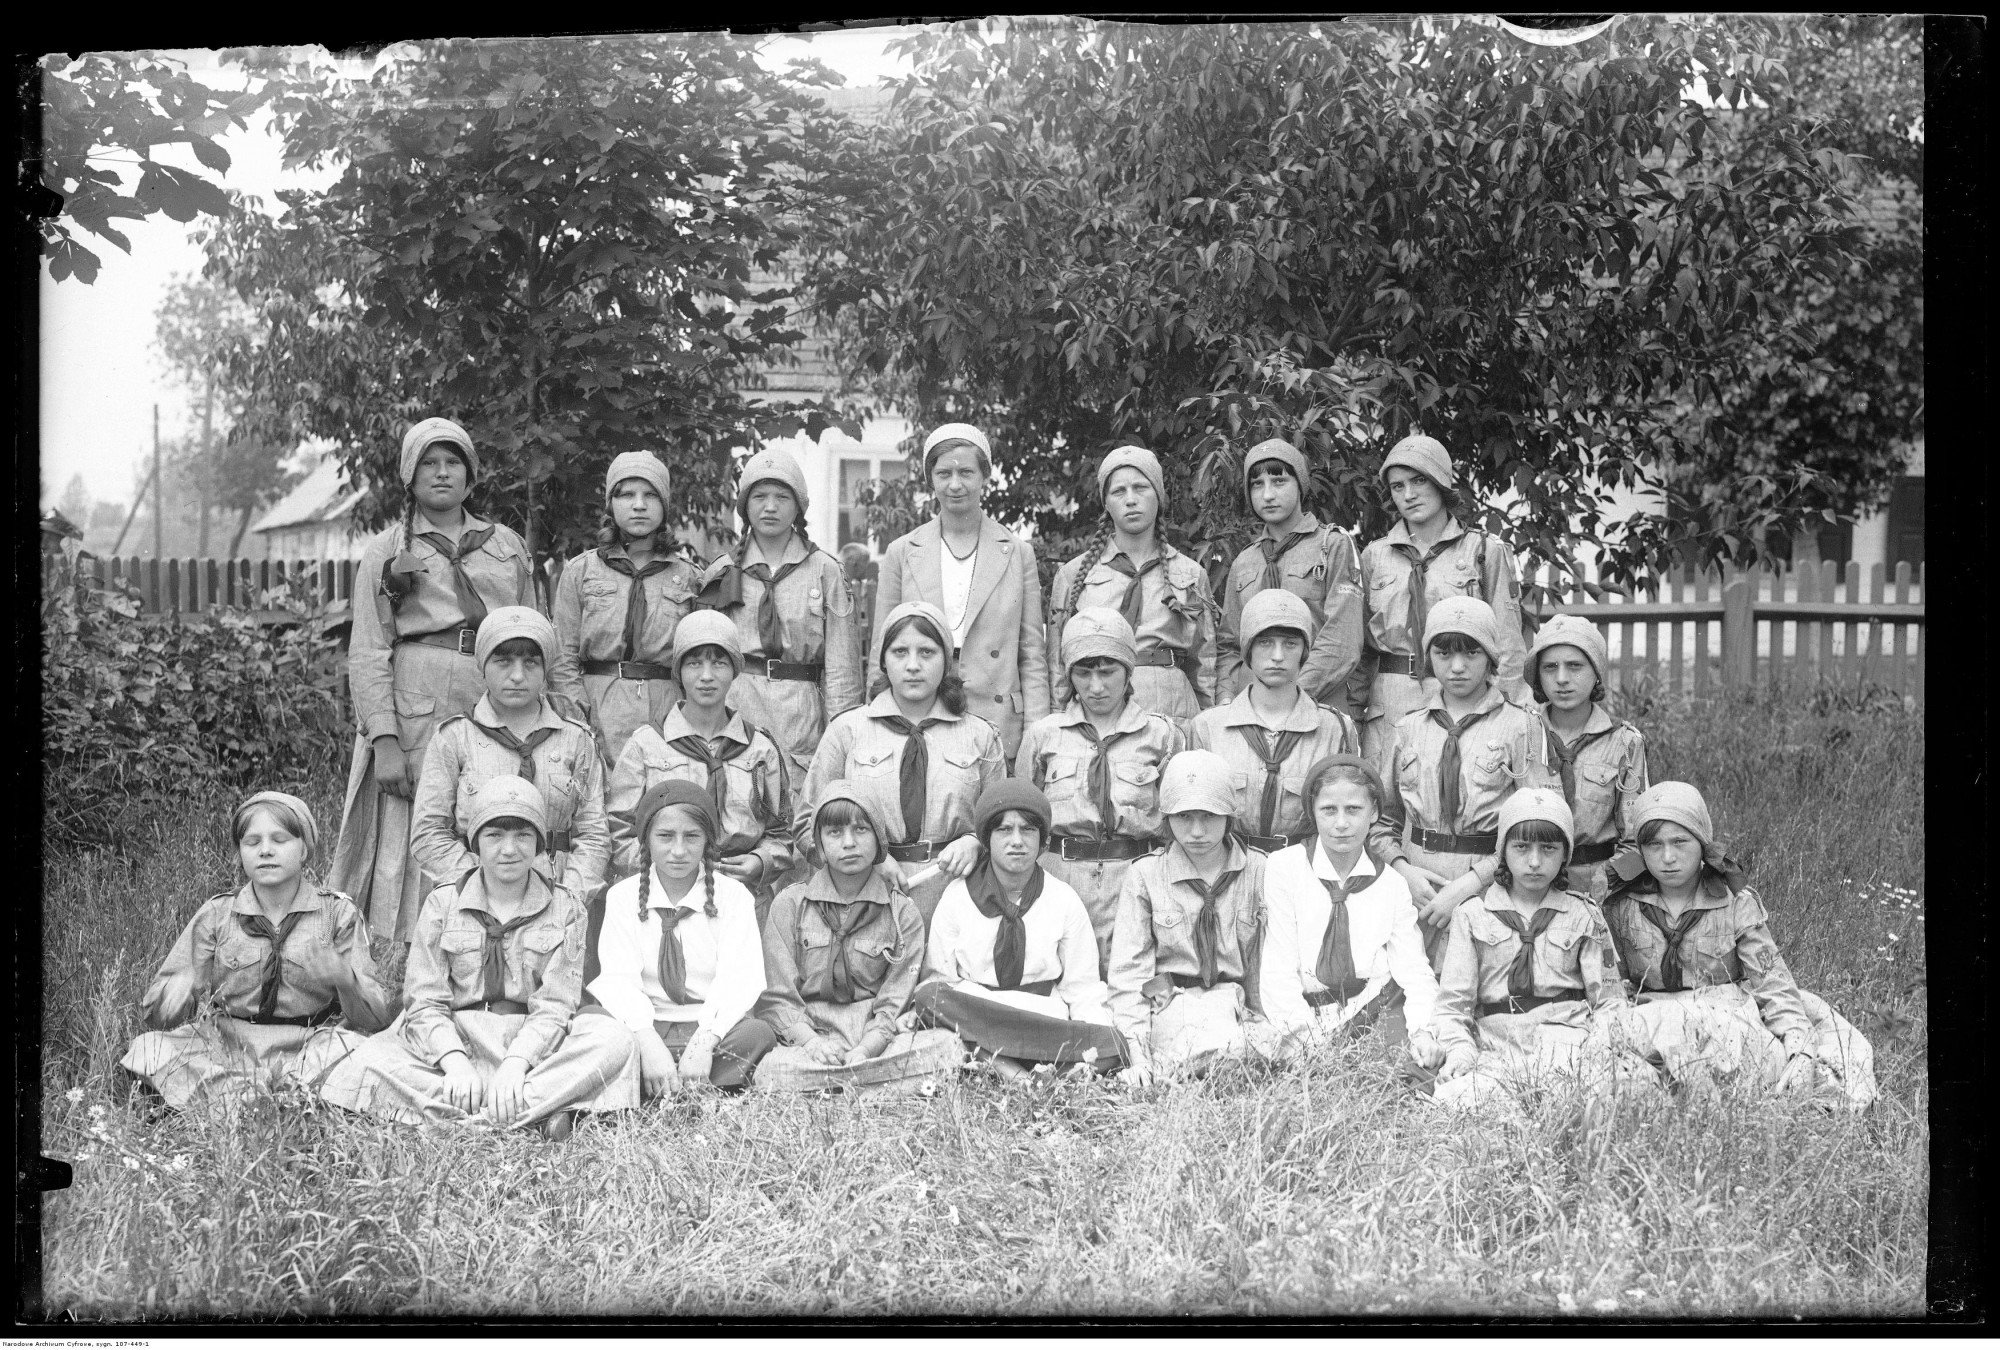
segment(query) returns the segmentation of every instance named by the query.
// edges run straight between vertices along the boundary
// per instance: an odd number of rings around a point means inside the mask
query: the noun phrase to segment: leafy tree
[[[90,53],[73,62],[53,55],[41,61],[41,122],[37,156],[32,152],[22,179],[38,199],[43,254],[55,280],[94,281],[102,260],[77,238],[73,225],[130,252],[129,238],[111,223],[118,219],[142,219],[160,211],[183,223],[203,214],[224,215],[232,208],[223,188],[202,174],[156,162],[151,157],[155,146],[185,143],[202,166],[220,176],[229,169],[230,157],[214,139],[232,127],[246,127],[245,117],[265,101],[269,87],[241,93],[213,90],[193,79],[179,61],[124,53]],[[128,193],[124,183],[135,166],[138,178]]]
[[[1389,443],[1415,428],[1443,439],[1487,498],[1513,488],[1518,506],[1484,515],[1524,553],[1564,562],[1573,519],[1621,572],[1656,562],[1677,542],[1662,522],[1608,526],[1610,488],[1657,481],[1675,453],[1675,407],[1710,400],[1756,362],[1809,340],[1780,299],[1798,272],[1835,279],[1856,255],[1841,154],[1810,126],[1782,121],[1770,163],[1746,168],[1714,154],[1724,113],[1682,95],[1702,78],[1723,98],[1779,96],[1785,73],[1769,54],[1776,21],[1628,19],[1574,48],[1536,48],[1477,20],[1178,27],[1017,20],[919,35],[903,45],[915,64],[875,142],[842,160],[845,209],[827,214],[810,279],[851,360],[882,377],[917,425],[962,417],[986,427],[1009,480],[994,505],[1053,541],[1042,562],[1058,564],[1096,509],[1076,501],[1098,454],[1128,438],[1165,452],[1174,501],[1168,519],[1218,560],[1236,547],[1248,519],[1235,487],[1236,455],[1268,434],[1293,438],[1315,464],[1315,502],[1336,519],[1384,525],[1371,477]],[[1742,544],[1792,506],[1803,470],[1744,487],[1741,516],[1716,543]]]
[[[761,69],[750,45],[722,33],[682,37],[406,43],[365,83],[292,68],[274,108],[292,165],[339,165],[341,177],[322,194],[284,193],[280,220],[246,212],[218,226],[209,245],[211,271],[260,306],[265,339],[228,349],[230,371],[261,395],[250,427],[263,437],[326,435],[376,485],[394,485],[402,429],[431,413],[460,419],[481,446],[485,481],[475,501],[520,527],[538,556],[585,547],[601,518],[602,467],[618,451],[652,449],[675,469],[678,521],[700,520],[726,502],[732,448],[832,424],[823,405],[755,405],[744,397],[762,369],[800,341],[783,288],[754,289],[753,274],[772,271],[796,241],[822,153],[840,122],[800,87]],[[404,506],[394,489],[373,495],[376,522]],[[273,69],[275,57],[237,53],[255,72]]]

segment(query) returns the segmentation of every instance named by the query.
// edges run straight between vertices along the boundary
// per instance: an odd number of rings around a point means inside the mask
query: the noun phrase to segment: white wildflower
[[[140,1166],[139,1162],[133,1158],[128,1156],[121,1158],[122,1165],[128,1170],[139,1170]]]
[[[65,1096],[70,1103],[75,1104],[81,1103],[84,1095],[83,1090],[79,1087],[74,1087],[66,1091]]]
[[[1606,1297],[1594,1301],[1592,1306],[1595,1311],[1602,1313],[1612,1313],[1619,1310],[1620,1305],[1615,1298]]]

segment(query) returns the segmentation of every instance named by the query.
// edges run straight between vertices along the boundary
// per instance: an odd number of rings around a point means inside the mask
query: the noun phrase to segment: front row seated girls
[[[885,863],[887,834],[858,786],[835,778],[821,787],[806,829],[814,865],[807,879],[778,892],[763,931],[767,988],[757,1011],[784,1042],[764,1059],[756,1078],[760,1091],[893,1091],[915,1086],[921,1079],[955,1069],[964,1060],[960,1039],[948,1030],[905,1030],[902,1024],[925,959],[925,918],[909,894],[891,883]]]
[[[591,725],[561,714],[546,694],[548,672],[558,641],[553,624],[536,610],[525,606],[504,606],[488,613],[478,627],[474,651],[486,689],[469,714],[451,717],[440,725],[425,756],[413,804],[411,852],[433,885],[455,881],[475,866],[469,825],[475,796],[484,783],[501,776],[517,776],[536,786],[545,808],[544,844],[553,879],[577,897],[587,896],[603,879],[611,845],[603,802],[603,766]]]
[[[1198,1070],[1219,1056],[1276,1057],[1280,1036],[1265,1019],[1258,993],[1261,946],[1267,930],[1265,853],[1244,847],[1232,831],[1233,796],[1229,764],[1213,752],[1189,749],[1170,761],[1161,777],[1160,802],[1174,840],[1168,848],[1133,863],[1125,878],[1113,934],[1108,982],[1114,1023],[1124,1038],[1129,1064],[1120,1077],[1137,1087],[1174,1072]]]
[[[1307,769],[1329,755],[1357,753],[1360,733],[1348,714],[1319,705],[1299,687],[1300,672],[1312,643],[1313,617],[1305,600],[1286,589],[1267,589],[1254,594],[1241,608],[1239,626],[1248,685],[1227,704],[1197,713],[1190,729],[1190,747],[1217,752],[1232,770],[1236,835],[1245,845],[1273,853],[1315,837],[1312,813],[1301,792]]]
[[[729,707],[726,700],[744,664],[737,626],[727,615],[705,610],[685,615],[674,630],[670,667],[683,695],[658,724],[642,725],[632,733],[611,771],[605,790],[613,850],[612,877],[638,869],[641,839],[630,812],[646,792],[669,778],[702,784],[710,793],[720,835],[708,841],[718,853],[720,873],[748,887],[757,899],[760,918],[773,892],[792,865],[790,779],[785,756],[772,737]]]
[[[1367,852],[1366,842],[1383,800],[1382,782],[1372,766],[1354,754],[1321,758],[1306,775],[1302,797],[1317,826],[1316,838],[1272,854],[1265,872],[1273,933],[1267,944],[1261,992],[1267,1017],[1303,1049],[1372,1028],[1377,1050],[1386,1058],[1405,1050],[1427,1068],[1443,1060],[1431,1026],[1437,998],[1437,983],[1426,954],[1407,886],[1399,875]]]
[[[1614,1049],[1610,1016],[1627,1006],[1611,940],[1602,916],[1588,897],[1567,889],[1566,861],[1572,848],[1572,816],[1559,791],[1523,788],[1500,805],[1497,818],[1500,866],[1494,884],[1453,913],[1448,930],[1435,1025],[1445,1053],[1434,1088],[1437,1103],[1464,1110],[1506,1110],[1519,1089],[1563,1084],[1601,1092],[1623,1079],[1637,1086],[1657,1086],[1657,1078],[1642,1058]]]
[[[608,1014],[636,1039],[643,1097],[653,1100],[671,1091],[677,1080],[704,1081],[724,1090],[741,1090],[777,1040],[770,1027],[751,1014],[765,987],[763,951],[751,891],[719,866],[717,840],[722,837],[707,786],[671,777],[649,788],[634,810],[640,871],[612,886],[605,895],[596,964],[578,1024]],[[725,619],[702,612],[684,618],[683,627],[703,618]]]
[[[977,832],[987,860],[968,878],[948,885],[931,920],[924,983],[914,993],[919,1021],[956,1032],[985,1064],[1003,1079],[1026,1078],[1031,1064],[1088,1065],[1102,1073],[1122,1069],[1125,1059],[1111,1020],[1091,920],[1075,890],[1040,867],[1038,859],[1049,836],[1052,810],[1046,797],[1029,782],[1005,778],[984,790],[975,809]]]
[[[1684,782],[1664,782],[1643,793],[1634,809],[1642,871],[1625,863],[1630,879],[1616,879],[1603,908],[1625,977],[1637,993],[1637,1005],[1622,1016],[1629,1033],[1673,1081],[1700,1090],[1736,1078],[1764,1087],[1820,1097],[1862,1110],[1876,1097],[1872,1047],[1860,1033],[1818,996],[1799,989],[1770,931],[1768,914],[1759,898],[1718,844],[1707,806],[1697,790]]]
[[[571,891],[548,880],[536,859],[547,852],[548,822],[541,791],[520,777],[498,776],[479,786],[466,828],[477,866],[431,891],[420,916],[406,967],[403,1010],[391,1026],[366,1040],[328,1073],[321,1096],[342,1108],[401,1123],[468,1122],[507,1128],[539,1126],[552,1138],[568,1137],[574,1110],[607,1111],[636,1107],[639,1095],[632,1036],[611,1017],[572,1019],[580,1001],[586,926],[584,904]]]
[[[235,1101],[258,1090],[290,1082],[312,1087],[329,1068],[390,1019],[389,1002],[374,973],[366,927],[348,896],[320,887],[307,870],[317,858],[317,826],[305,803],[288,793],[260,792],[243,801],[234,814],[232,835],[247,881],[236,893],[215,896],[200,907],[177,940],[140,1003],[148,1030],[136,1037],[120,1064],[175,1110],[203,1101]],[[211,1001],[220,1015],[207,1019],[196,1015]]]

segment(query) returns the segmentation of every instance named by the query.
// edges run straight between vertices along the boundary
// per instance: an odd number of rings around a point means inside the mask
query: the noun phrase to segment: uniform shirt
[[[1041,893],[1022,917],[1025,949],[1021,979],[1022,985],[1056,981],[1052,995],[1066,1005],[1071,1020],[1111,1025],[1106,986],[1097,974],[1097,946],[1091,919],[1076,891],[1063,881],[1043,871]],[[931,920],[924,978],[972,982],[992,989],[997,983],[992,954],[1001,919],[980,912],[964,880],[954,880],[944,890]]]
[[[763,878],[774,880],[792,866],[792,807],[787,759],[770,737],[733,712],[717,741],[744,748],[723,766],[727,784],[719,819],[722,836],[717,845],[723,857],[753,854],[764,861]],[[630,815],[645,792],[663,780],[682,779],[705,787],[710,780],[707,765],[671,743],[699,733],[687,723],[684,704],[674,706],[658,729],[642,726],[630,737],[607,781],[605,794],[613,861],[618,872],[637,872],[640,848]]]
[[[705,914],[707,890],[699,874],[684,898],[671,900],[657,874],[651,880],[645,919],[638,916],[639,874],[627,878],[608,889],[598,943],[599,973],[587,989],[609,1013],[634,1033],[652,1030],[655,1022],[695,1022],[694,1034],[725,1035],[749,1013],[765,989],[762,940],[757,928],[754,897],[739,881],[718,872],[714,877],[715,918]],[[658,977],[664,913],[677,908],[686,911],[675,927],[684,958],[687,1005],[670,1001]]]
[[[1116,1028],[1134,1045],[1148,1045],[1153,1014],[1142,988],[1158,975],[1200,976],[1201,967],[1193,932],[1204,902],[1193,884],[1201,877],[1192,859],[1176,841],[1163,851],[1132,862],[1120,892],[1108,964],[1109,1000]],[[1217,964],[1220,980],[1249,984],[1253,981],[1254,950],[1264,909],[1266,855],[1232,840],[1219,878]]]
[[[862,634],[850,589],[838,558],[817,548],[810,551],[795,533],[789,537],[772,574],[797,561],[800,565],[775,584],[774,600],[784,643],[783,652],[764,652],[757,618],[766,583],[747,573],[741,579],[741,603],[724,611],[736,625],[742,652],[747,656],[823,666],[818,685],[746,672],[733,682],[727,702],[766,732],[801,767],[808,762],[821,733],[831,721],[862,702]],[[737,563],[734,554],[714,559],[699,579],[703,588]],[[753,545],[745,556],[754,566],[762,557]]]
[[[466,834],[478,788],[494,777],[521,774],[521,756],[473,727],[472,722],[496,728],[502,724],[488,697],[483,695],[469,716],[454,717],[441,724],[428,751],[413,802],[410,853],[434,880],[453,880],[478,865]],[[602,882],[611,847],[603,799],[603,767],[590,726],[562,717],[544,697],[530,735],[547,727],[555,732],[533,748],[534,784],[543,794],[550,834],[570,833],[570,850],[553,857],[562,884],[581,896]]]
[[[1593,705],[1573,765],[1575,792],[1565,794],[1573,814],[1576,845],[1619,840],[1636,848],[1634,812],[1637,800],[1649,785],[1643,734],[1628,722],[1614,722],[1600,705]],[[1548,748],[1548,739],[1556,734],[1548,722],[1546,705],[1540,705],[1532,712],[1544,741],[1543,763],[1554,786],[1561,786],[1556,754]],[[1483,857],[1473,869],[1482,884],[1490,884],[1497,872],[1498,858]]]
[[[635,652],[628,656],[625,650],[625,624],[634,578],[612,568],[603,555],[625,556],[622,544],[580,554],[565,566],[555,593],[552,618],[560,640],[549,675],[553,690],[581,706],[590,702],[581,675],[581,662],[605,660],[670,664],[673,635],[681,617],[691,608],[699,575],[685,557],[670,557],[665,568],[645,578],[646,614]]]
[[[923,833],[911,838],[900,805],[900,762],[907,735],[883,719],[901,716],[891,693],[885,691],[865,706],[840,716],[827,730],[813,759],[807,782],[798,799],[795,837],[810,839],[812,807],[826,783],[846,778],[889,833],[889,842],[900,844],[928,840],[941,845],[971,832],[976,799],[988,784],[1006,776],[1005,754],[996,730],[983,719],[971,714],[952,714],[938,700],[929,716],[940,720],[925,730],[928,770]]]
[[[1790,1032],[1809,1033],[1812,1025],[1797,985],[1770,931],[1768,913],[1752,887],[1733,891],[1720,876],[1705,868],[1689,908],[1700,913],[1679,946],[1682,983],[1687,989],[1740,983],[1755,999],[1767,1029],[1782,1040]],[[1668,940],[1644,914],[1648,909],[1667,919],[1656,882],[1649,874],[1606,900],[1603,910],[1624,976],[1640,992],[1665,989],[1661,968]]]
[[[1276,723],[1267,723],[1254,708],[1247,688],[1226,705],[1201,711],[1193,720],[1190,732],[1191,748],[1214,751],[1227,761],[1231,770],[1237,831],[1254,836],[1289,836],[1314,831],[1314,824],[1303,798],[1304,781],[1310,766],[1329,755],[1357,753],[1360,735],[1352,720],[1343,712],[1324,707],[1297,689],[1292,707]],[[1263,727],[1267,743],[1275,750],[1280,734],[1290,731],[1303,733],[1283,762],[1278,775],[1279,786],[1268,831],[1262,826],[1261,809],[1268,770],[1241,729],[1245,727]]]
[[[1491,684],[1474,710],[1481,718],[1460,735],[1460,810],[1456,820],[1442,820],[1437,778],[1448,733],[1430,715],[1444,708],[1442,693],[1433,691],[1424,707],[1405,716],[1398,725],[1384,777],[1385,801],[1369,837],[1369,850],[1389,863],[1404,856],[1404,825],[1453,834],[1484,834],[1497,829],[1499,805],[1518,787],[1555,787],[1559,783],[1546,764],[1546,747],[1541,726],[1530,712],[1502,697]]]
[[[1526,652],[1519,601],[1519,585],[1513,556],[1502,541],[1483,532],[1469,533],[1454,519],[1449,519],[1439,539],[1439,554],[1426,566],[1426,608],[1453,595],[1483,599],[1495,610],[1499,664],[1495,679],[1502,690],[1515,700],[1528,697],[1523,680]],[[1380,652],[1416,656],[1423,634],[1408,631],[1409,594],[1415,571],[1410,554],[1419,551],[1403,521],[1398,520],[1383,537],[1372,542],[1361,552],[1360,569],[1366,593],[1367,645]],[[1384,708],[1371,693],[1369,712],[1379,716]]]
[[[436,1066],[448,1052],[465,1049],[451,1016],[454,1011],[475,1008],[486,1000],[484,973],[485,930],[477,915],[493,916],[481,873],[474,871],[459,884],[440,885],[429,894],[417,923],[406,967],[401,1041],[416,1057]],[[519,916],[530,921],[505,933],[501,945],[503,966],[502,999],[527,1005],[528,1016],[507,1046],[506,1056],[523,1058],[532,1069],[559,1044],[580,1001],[587,922],[583,905],[573,894],[530,872],[527,901]]]
[[[1014,774],[1030,780],[1047,795],[1053,815],[1052,835],[1095,839],[1113,835],[1141,839],[1167,839],[1167,830],[1158,804],[1158,782],[1163,765],[1187,746],[1181,732],[1171,719],[1145,710],[1129,697],[1105,741],[1115,819],[1105,823],[1089,785],[1089,770],[1098,750],[1084,730],[1090,719],[1078,701],[1034,723],[1024,735]]]
[[[1206,709],[1217,701],[1216,656],[1217,607],[1210,595],[1207,575],[1195,561],[1163,541],[1158,546],[1162,564],[1141,576],[1141,613],[1134,627],[1137,651],[1141,656],[1165,648],[1183,654],[1197,706]],[[1131,578],[1108,565],[1119,551],[1115,541],[1109,539],[1073,594],[1070,587],[1085,561],[1079,556],[1061,566],[1050,588],[1054,605],[1068,599],[1068,607],[1052,612],[1051,621],[1056,635],[1069,617],[1084,606],[1104,606],[1119,610]],[[1067,667],[1056,658],[1050,661],[1051,707],[1060,707],[1071,699]]]
[[[214,996],[226,1016],[247,1020],[258,1014],[272,947],[272,941],[249,930],[244,921],[265,913],[248,882],[237,893],[217,895],[204,903],[185,927],[140,1002],[147,1026],[167,1031],[193,1018],[206,996]],[[351,898],[302,878],[297,894],[273,926],[280,928],[291,913],[303,914],[282,944],[275,1016],[290,1018],[316,1015],[340,998],[338,988],[304,972],[303,959],[312,948],[328,950],[352,972],[365,1008],[342,1007],[346,1019],[380,1027],[389,1020],[387,996],[376,978],[367,931]]]
[[[469,626],[457,598],[451,561],[419,533],[407,546],[422,568],[413,575],[414,586],[393,611],[382,588],[384,570],[405,548],[405,526],[399,521],[377,533],[365,547],[357,567],[348,660],[348,680],[361,735],[370,739],[397,734],[398,697],[391,670],[391,651],[395,638],[416,636]],[[488,611],[513,604],[540,609],[534,589],[531,557],[521,538],[504,524],[493,524],[493,535],[460,561],[464,573]],[[429,716],[434,700],[415,691],[404,691],[401,698],[422,698],[423,708],[405,707],[405,716]],[[488,526],[468,511],[464,517],[464,534]],[[426,528],[420,514],[417,525],[420,532]]]
[[[787,887],[775,897],[763,931],[767,989],[757,1011],[790,1045],[805,1045],[816,1033],[805,1002],[833,1002],[832,974],[837,937],[814,901],[839,907],[844,926],[848,905],[865,905],[870,912],[844,942],[855,1001],[870,1004],[862,1037],[886,1047],[917,986],[925,955],[925,928],[921,912],[905,893],[890,888],[879,871],[872,872],[859,895],[851,900],[840,895],[827,868],[817,868],[806,881]]]
[[[1322,524],[1310,513],[1303,513],[1298,526],[1280,544],[1293,540],[1279,561],[1283,588],[1307,601],[1314,627],[1299,684],[1318,702],[1338,698],[1360,655],[1365,617],[1357,548],[1351,533],[1336,526]],[[1242,606],[1265,586],[1267,564],[1260,542],[1272,536],[1268,525],[1232,562],[1221,599],[1221,618],[1217,635],[1218,698],[1233,698],[1253,681],[1239,640]]]
[[[1266,959],[1261,993],[1267,1018],[1282,1030],[1340,1026],[1360,1012],[1394,980],[1405,995],[1409,1028],[1428,1027],[1436,1010],[1437,986],[1417,924],[1417,915],[1406,882],[1387,866],[1378,871],[1364,851],[1348,878],[1340,878],[1317,839],[1273,853],[1266,867],[1266,894],[1271,935],[1283,934],[1286,941],[1267,940],[1267,952],[1291,956],[1290,960]],[[1377,879],[1347,899],[1350,948],[1357,977],[1368,983],[1345,1003],[1329,1003],[1315,1010],[1305,1002],[1305,994],[1321,994],[1326,988],[1317,975],[1318,958],[1331,918],[1332,903],[1323,881],[1339,882],[1372,873]]]
[[[1507,1001],[1509,972],[1522,940],[1497,914],[1519,911],[1505,889],[1496,884],[1452,913],[1441,974],[1434,1029],[1447,1050],[1457,1046],[1476,1047],[1472,1026],[1480,1005]],[[1533,996],[1544,997],[1580,990],[1593,1012],[1626,1003],[1610,935],[1596,906],[1580,893],[1551,890],[1540,907],[1557,910],[1557,916],[1534,941]]]

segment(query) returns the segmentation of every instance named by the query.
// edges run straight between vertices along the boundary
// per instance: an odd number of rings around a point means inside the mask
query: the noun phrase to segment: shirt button
[[[1003,695],[996,694],[992,697],[996,703],[1003,701]]]
[[[1000,657],[1000,653],[999,649],[992,649],[989,654],[991,658],[997,659]]]

